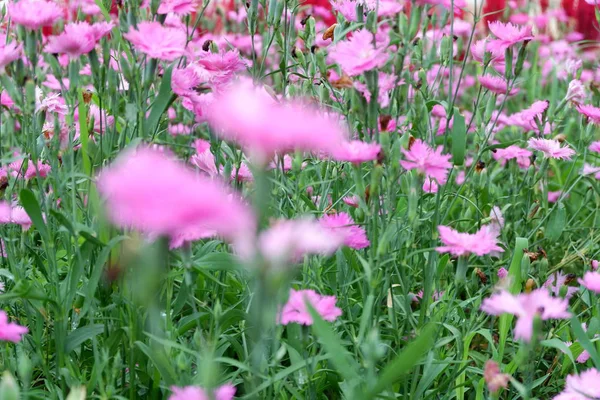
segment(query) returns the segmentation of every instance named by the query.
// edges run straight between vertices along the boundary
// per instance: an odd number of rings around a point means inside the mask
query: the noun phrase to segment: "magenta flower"
[[[208,107],[207,118],[210,125],[215,129],[215,133],[225,139],[236,142],[259,158],[261,162],[266,162],[276,153],[282,154],[295,149],[299,150],[330,153],[345,140],[346,133],[339,124],[330,117],[315,109],[296,102],[277,102],[262,88],[252,86],[252,82],[244,81],[230,87],[223,93],[215,98],[214,102]]]
[[[401,166],[408,170],[415,169],[427,177],[437,180],[438,183],[445,184],[447,180],[448,170],[453,166],[450,162],[451,155],[442,155],[443,147],[439,146],[434,150],[418,138],[412,145],[409,150],[401,149],[405,159],[400,161]]]
[[[518,126],[522,128],[527,131],[532,130],[538,130],[536,122],[537,120],[541,119],[543,113],[548,107],[549,103],[546,101],[535,101],[530,107],[526,109],[511,115],[506,122],[509,125],[513,125]]]
[[[495,153],[492,154],[494,159],[500,162],[501,165],[505,165],[508,160],[515,159],[517,164],[520,168],[525,169],[529,167],[531,162],[530,157],[532,156],[532,152],[526,149],[523,149],[516,145],[512,145],[505,148],[496,149]]]
[[[581,114],[585,116],[589,119],[589,121],[597,125],[600,125],[600,108],[592,106],[593,105],[581,105],[577,106],[577,111]]]
[[[533,333],[533,324],[535,316],[538,315],[542,320],[555,319],[565,319],[570,317],[568,310],[568,300],[559,298],[551,297],[546,288],[541,288],[528,293],[523,293],[516,296],[506,291],[499,292],[484,300],[481,307],[481,310],[491,315],[512,314],[517,316],[517,322],[515,326],[515,339],[521,339],[527,342],[531,340]]]
[[[313,290],[297,290],[291,289],[289,298],[287,302],[283,307],[278,318],[281,325],[287,325],[290,323],[296,323],[304,325],[313,325],[313,320],[305,303],[309,302],[322,319],[332,322],[342,314],[341,308],[336,307],[336,296],[323,296],[317,293]]]
[[[500,370],[499,365],[495,362],[491,360],[487,360],[484,366],[484,379],[490,392],[493,393],[497,392],[501,388],[507,388],[509,380],[509,375],[501,373]]]
[[[0,340],[5,341],[9,341],[14,343],[18,343],[22,340],[22,336],[28,332],[28,328],[19,325],[15,323],[9,323],[8,318],[6,312],[0,310]]]
[[[498,269],[497,274],[497,275],[499,279],[503,279],[507,277],[508,275],[508,270],[505,269],[507,268],[502,267]]]
[[[568,146],[562,147],[560,143],[556,140],[536,138],[531,138],[528,142],[528,146],[530,149],[537,150],[542,152],[545,158],[549,158],[569,160],[576,152]]]
[[[183,16],[188,15],[192,13],[197,10],[201,3],[199,0],[162,0],[157,10],[157,14],[167,14],[172,13]]]
[[[565,297],[566,299],[570,299],[574,293],[578,291],[578,288],[569,286],[566,283],[568,279],[567,275],[565,275],[560,272],[556,272],[556,273],[549,277],[543,285],[544,288],[549,289],[551,293],[555,296],[559,296],[561,288],[566,285],[567,291]]]
[[[115,26],[111,23],[100,23],[92,25],[86,22],[76,22],[65,25],[63,33],[57,36],[53,36],[49,37],[48,42],[44,49],[45,52],[50,53],[66,54],[71,58],[77,58],[84,54],[88,53],[94,49],[97,42],[104,36]]]
[[[589,150],[593,152],[600,153],[600,141],[595,141],[591,143],[589,147]]]
[[[499,94],[507,94],[508,88],[508,83],[504,78],[496,76],[488,75],[484,75],[478,77],[481,86],[489,90],[494,93]],[[519,92],[519,88],[512,88],[508,94],[509,95],[514,95]]]
[[[183,55],[186,45],[187,37],[184,31],[174,28],[165,27],[158,22],[151,22],[145,21],[137,24],[137,29],[132,29],[122,36],[132,43],[133,47],[138,51],[152,58],[158,59],[166,61],[171,61]]]
[[[554,203],[560,199],[563,193],[562,191],[549,191],[548,194],[548,200],[550,203]]]
[[[22,54],[22,45],[17,43],[16,41],[8,42],[5,34],[0,34],[0,70],[3,70],[7,65],[16,60],[20,58]]]
[[[596,293],[600,293],[600,273],[596,272],[592,272],[588,271],[584,275],[583,279],[578,279],[579,283],[587,289]]]
[[[578,375],[576,374],[567,376],[565,388],[561,393],[553,398],[553,400],[586,400],[595,399],[600,397],[600,372],[594,368],[587,370]]]
[[[376,160],[381,150],[381,146],[376,143],[369,143],[356,140],[344,142],[338,147],[333,150],[332,155],[335,160],[340,161],[346,161],[355,164]]]
[[[328,61],[340,65],[341,69],[349,76],[357,76],[364,72],[383,67],[388,60],[388,56],[383,45],[378,46],[373,44],[373,34],[365,29],[361,29],[352,33],[352,37],[347,40],[339,42],[331,47],[328,56]]]
[[[32,226],[32,222],[28,215],[25,211],[22,206],[12,206],[8,203],[4,201],[0,201],[0,224],[15,224],[20,225],[23,231],[27,230]]]
[[[172,236],[199,227],[210,230],[214,230],[221,236],[232,239],[250,236],[254,231],[254,218],[247,205],[240,201],[218,182],[198,175],[181,163],[157,149],[143,148],[129,150],[120,155],[114,163],[100,173],[97,184],[98,189],[105,200],[109,218],[116,225],[127,228],[132,228],[151,235],[167,235]]]
[[[439,253],[449,253],[456,256],[460,256],[474,254],[481,256],[495,252],[503,252],[504,250],[497,245],[498,231],[488,226],[483,226],[480,230],[473,234],[459,232],[447,226],[439,225],[438,230],[440,235],[440,239],[444,245],[436,248]]]
[[[21,0],[15,3],[10,2],[8,5],[8,15],[11,19],[13,23],[20,25],[32,30],[38,30],[45,26],[50,26],[63,16],[63,10],[58,4],[52,1],[38,0]]]
[[[496,38],[495,40],[490,40],[488,44],[490,50],[494,52],[502,52],[508,48],[520,42],[532,40],[533,38],[532,27],[530,26],[520,27],[510,23],[505,24],[499,21],[489,22],[489,30],[493,33]]]
[[[321,225],[328,229],[330,229],[338,235],[343,236],[344,245],[354,249],[362,249],[369,246],[370,242],[363,227],[356,225],[354,221],[350,215],[344,212],[330,215],[324,215],[320,220]]]
[[[200,58],[195,61],[207,72],[209,82],[213,85],[219,86],[229,82],[233,78],[235,73],[245,71],[247,67],[247,63],[240,56],[239,52],[236,50],[231,50],[227,51],[220,51],[219,53],[203,52]]]
[[[169,398],[169,400],[207,400],[211,399],[216,400],[233,400],[236,390],[234,386],[230,384],[225,384],[215,389],[212,396],[207,393],[205,389],[195,386],[178,387],[172,386],[171,389],[173,393]]]
[[[194,147],[197,153],[193,155],[190,160],[191,164],[197,167],[202,171],[209,175],[210,177],[214,177],[218,175],[217,169],[214,156],[210,150],[210,144],[208,141],[201,139],[196,139],[194,142]]]

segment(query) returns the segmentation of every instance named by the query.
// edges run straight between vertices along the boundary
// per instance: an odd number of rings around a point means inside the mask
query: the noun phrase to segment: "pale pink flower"
[[[553,398],[553,400],[586,400],[595,399],[600,397],[600,372],[597,370],[592,368],[585,371],[578,375],[576,374],[567,376],[565,388],[561,393]]]
[[[542,152],[545,158],[551,158],[569,160],[576,152],[568,146],[561,147],[561,143],[557,140],[546,139],[536,138],[531,138],[528,142],[528,146],[530,149],[537,150]]]
[[[27,169],[24,174],[24,179],[28,180],[32,179],[39,175],[41,178],[45,178],[51,170],[51,166],[47,164],[42,163],[39,159],[36,165],[31,159],[27,165]]]
[[[598,6],[596,5],[600,5],[600,0],[583,0],[588,4]]]
[[[512,46],[520,42],[532,40],[534,38],[533,35],[531,26],[520,27],[510,23],[505,24],[499,21],[489,22],[489,30],[493,33],[496,38],[495,40],[490,40],[488,44],[490,49],[496,52],[503,51]]]
[[[283,325],[287,325],[291,323],[296,323],[304,325],[313,325],[313,319],[307,307],[306,303],[310,304],[320,316],[324,320],[332,322],[342,315],[342,310],[336,306],[336,296],[324,296],[317,293],[313,290],[299,290],[291,289],[289,298],[287,302],[283,307],[278,318],[279,322]]]
[[[22,45],[13,40],[13,41],[7,43],[7,39],[5,34],[0,34],[0,70],[2,70],[9,64],[14,61],[19,59],[22,55]]]
[[[60,115],[66,115],[68,111],[68,107],[67,107],[63,98],[57,93],[52,93],[42,99],[38,103],[36,100],[36,112],[43,111],[52,113],[56,113]]]
[[[593,152],[600,153],[600,141],[595,141],[591,143],[589,147],[589,150]]]
[[[473,234],[459,232],[447,226],[439,225],[438,230],[440,235],[440,239],[444,245],[436,248],[439,253],[449,253],[456,256],[460,256],[474,254],[481,256],[495,252],[503,252],[504,250],[497,245],[498,236],[498,232],[494,229],[488,226],[484,226]]]
[[[579,283],[587,289],[596,293],[600,293],[600,273],[596,272],[592,272],[588,271],[584,275],[583,279],[578,279]]]
[[[505,269],[507,268],[502,267],[498,269],[497,274],[498,278],[503,279],[507,277],[508,275],[508,270]]]
[[[434,194],[438,192],[439,186],[435,180],[430,177],[426,176],[423,182],[422,189],[424,192],[428,193],[432,193]]]
[[[592,106],[593,105],[581,105],[577,106],[577,111],[581,114],[587,117],[591,123],[593,123],[597,125],[600,125],[600,108]]]
[[[183,16],[188,15],[198,10],[198,9],[201,4],[200,0],[162,0],[157,10],[157,14],[167,14],[172,13]]]
[[[514,159],[516,160],[519,167],[524,169],[528,168],[531,163],[531,158],[532,152],[526,149],[523,149],[516,145],[511,145],[503,149],[496,149],[496,153],[491,153],[495,160],[500,162],[500,166],[506,164],[506,161]]]
[[[329,62],[338,64],[347,75],[352,76],[360,75],[363,72],[383,67],[388,60],[388,56],[383,45],[373,45],[373,34],[365,29],[353,32],[352,37],[347,40],[341,41],[331,47],[329,53],[328,58]]]
[[[471,53],[474,59],[482,64],[484,62],[486,53],[490,53],[490,60],[497,63],[504,63],[505,59],[505,55],[504,51],[499,50],[494,48],[495,47],[490,48],[489,39],[483,39],[474,43],[471,48]]]
[[[504,226],[505,222],[505,220],[501,210],[498,206],[493,206],[490,212],[489,219],[490,217],[490,227],[496,229],[499,233]]]
[[[29,230],[32,224],[32,222],[29,216],[23,207],[19,206],[9,207],[10,211],[10,218],[8,222],[4,222],[5,212],[3,209],[2,213],[2,220],[0,223],[11,223],[15,224],[20,225],[23,231]]]
[[[234,386],[230,384],[226,384],[219,387],[214,390],[212,396],[203,388],[195,386],[178,387],[172,386],[171,389],[173,393],[168,399],[170,400],[233,400],[236,390]]]
[[[563,193],[562,191],[549,191],[548,194],[548,201],[551,203],[553,203],[559,200],[561,197]]]
[[[517,316],[517,322],[515,326],[515,339],[521,339],[527,342],[531,340],[533,333],[533,324],[535,316],[538,315],[542,320],[555,319],[565,319],[570,317],[570,313],[567,310],[569,305],[567,299],[556,298],[551,296],[546,288],[541,288],[528,293],[522,293],[516,296],[504,290],[489,297],[484,300],[481,307],[482,311],[492,315],[499,315],[507,313]]]
[[[339,124],[330,117],[315,109],[296,102],[277,102],[268,94],[264,88],[256,88],[252,86],[252,82],[244,81],[230,87],[223,93],[215,98],[214,102],[208,107],[207,118],[210,125],[215,129],[215,133],[225,139],[237,142],[265,162],[275,153],[284,153],[295,149],[299,150],[329,153],[345,140],[346,133]]]
[[[509,125],[513,125],[518,126],[526,130],[538,130],[536,122],[541,118],[543,113],[548,107],[549,103],[546,101],[535,101],[530,107],[526,109],[511,115],[506,122]]]
[[[591,267],[593,271],[599,270],[598,269],[599,265],[600,267],[600,262],[597,260],[592,260],[591,263]]]
[[[8,318],[6,312],[0,310],[0,340],[5,341],[9,341],[14,343],[18,343],[22,340],[22,336],[28,332],[28,329],[15,323],[8,322]]]
[[[101,172],[97,180],[98,190],[105,200],[109,218],[115,224],[122,227],[129,227],[151,235],[175,235],[183,231],[200,227],[210,230],[214,230],[221,236],[231,239],[241,239],[253,234],[255,222],[249,207],[218,182],[198,175],[183,164],[157,149],[144,147],[137,149],[129,150],[120,155],[114,163]]]
[[[88,118],[94,122],[93,127],[94,132],[100,134],[104,134],[105,130],[110,126],[114,126],[114,117],[107,114],[105,109],[101,110],[96,104],[91,104],[88,113]]]
[[[570,102],[574,104],[579,104],[584,101],[586,97],[586,93],[585,88],[583,84],[580,80],[574,79],[570,81],[565,99],[565,100]]]
[[[69,2],[69,6],[72,11],[80,10],[83,14],[90,15],[96,15],[101,14],[101,10],[99,6],[95,2],[94,0],[72,0]]]
[[[489,90],[494,93],[503,95],[507,94],[508,87],[508,83],[504,78],[496,76],[488,75],[484,75],[478,77],[481,86]],[[512,88],[508,94],[512,96],[519,92],[519,88]]]
[[[561,272],[557,272],[549,277],[543,285],[544,288],[549,289],[554,296],[559,296],[562,287],[565,286],[567,287],[567,291],[565,297],[566,299],[570,299],[574,293],[578,291],[578,288],[569,286],[566,283],[568,279],[568,276],[561,273]]]
[[[405,159],[400,161],[401,166],[408,170],[416,169],[427,177],[434,179],[440,184],[445,184],[447,179],[448,171],[452,166],[450,162],[451,155],[442,155],[443,147],[439,146],[434,150],[418,138],[412,145],[409,150],[401,149]]]
[[[150,57],[166,61],[172,61],[183,55],[186,46],[187,38],[185,31],[174,28],[165,27],[158,22],[143,21],[137,24],[137,29],[131,28],[123,37],[132,43],[133,47],[138,51]]]
[[[338,147],[333,150],[332,155],[335,160],[340,161],[346,161],[355,164],[376,160],[381,150],[381,146],[376,143],[369,143],[356,140],[344,142]]]
[[[358,208],[360,201],[359,197],[357,195],[353,195],[351,196],[347,196],[342,199],[344,203],[354,208]]]
[[[203,77],[199,73],[198,69],[193,67],[191,64],[184,68],[175,68],[172,73],[171,87],[173,92],[178,95],[184,97],[192,97],[196,94],[194,89],[203,82]]]
[[[600,167],[595,166],[585,163],[584,164],[582,171],[582,175],[595,175],[595,179],[600,179]]]
[[[52,1],[38,0],[21,0],[15,3],[11,2],[8,5],[8,15],[11,19],[12,23],[20,25],[32,30],[38,30],[45,26],[51,26],[64,15],[63,10],[58,4]]]
[[[338,235],[342,236],[344,241],[344,245],[354,249],[362,249],[368,247],[370,243],[364,228],[356,224],[350,215],[344,212],[340,212],[340,213],[328,215],[324,215],[320,220],[321,225],[328,229],[330,229]]]
[[[186,136],[192,134],[193,130],[193,127],[180,123],[176,124],[170,124],[167,129],[170,135],[174,136],[178,136],[181,135]]]
[[[495,362],[491,360],[487,360],[484,366],[484,378],[487,385],[488,389],[491,393],[495,393],[501,388],[507,388],[509,380],[509,375],[501,373],[500,370],[499,365]]]

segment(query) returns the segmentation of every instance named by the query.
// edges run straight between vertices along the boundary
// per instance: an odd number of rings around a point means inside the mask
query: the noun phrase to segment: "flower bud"
[[[565,101],[569,102],[576,105],[584,102],[586,95],[585,87],[581,81],[574,78],[569,84],[566,96],[565,97]]]
[[[2,376],[0,383],[0,399],[5,400],[18,400],[20,397],[19,388],[14,378],[9,371],[5,371]]]

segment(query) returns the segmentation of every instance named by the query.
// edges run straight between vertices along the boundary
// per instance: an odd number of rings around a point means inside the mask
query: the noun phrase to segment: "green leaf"
[[[583,329],[580,322],[575,315],[571,319],[571,327],[574,333],[577,340],[583,348],[588,351],[596,369],[600,369],[600,357],[593,343],[591,342],[586,333]]]
[[[454,119],[452,131],[452,160],[455,165],[463,165],[465,157],[466,145],[466,130],[465,119],[463,115],[455,107],[454,115]]]
[[[150,360],[159,372],[162,378],[167,385],[171,385],[177,380],[177,376],[171,364],[171,362],[165,353],[164,349],[152,349],[145,344],[139,341],[136,341],[135,344]]]
[[[41,235],[46,241],[49,239],[49,235],[47,229],[39,204],[35,196],[31,190],[25,188],[21,190],[19,196],[21,204],[31,219],[34,226],[39,231]]]
[[[545,233],[545,237],[552,243],[556,242],[560,237],[564,229],[566,221],[566,211],[564,206],[561,201],[557,206],[550,217],[546,226]]]
[[[173,66],[170,66],[165,70],[158,95],[155,100],[151,110],[150,115],[147,121],[147,133],[150,137],[154,135],[158,126],[161,117],[175,98],[171,89],[171,78]]]
[[[78,328],[73,331],[68,335],[66,339],[65,350],[66,354],[68,354],[86,341],[104,332],[104,324],[93,324]]]

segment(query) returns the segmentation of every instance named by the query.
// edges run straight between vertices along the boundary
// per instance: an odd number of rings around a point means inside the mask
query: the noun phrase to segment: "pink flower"
[[[597,260],[592,260],[591,263],[591,267],[593,271],[599,270],[598,269],[599,265],[600,267],[600,262]]]
[[[450,162],[451,155],[442,155],[443,147],[439,146],[434,150],[418,138],[412,145],[409,150],[401,149],[405,159],[400,161],[401,166],[408,170],[415,169],[430,178],[434,179],[440,184],[445,184],[447,179],[448,171],[452,165]]]
[[[586,400],[598,398],[600,397],[600,372],[594,368],[587,370],[578,375],[576,374],[567,376],[565,388],[561,393],[553,398],[553,400]]]
[[[497,39],[489,41],[489,48],[496,52],[503,51],[512,46],[520,42],[532,40],[533,38],[532,28],[529,26],[523,27],[519,27],[510,23],[505,24],[499,21],[489,22],[489,29]]]
[[[321,225],[328,229],[330,229],[337,234],[342,236],[344,241],[344,245],[354,249],[362,249],[369,246],[370,242],[363,227],[356,225],[354,221],[350,215],[344,212],[331,215],[324,215],[320,220]]]
[[[427,4],[434,5],[439,5],[444,7],[448,9],[452,9],[452,5],[453,3],[455,8],[464,8],[467,6],[467,2],[464,0],[417,0],[416,3],[417,4],[423,5]]]
[[[503,95],[507,94],[508,88],[508,83],[504,78],[496,76],[488,75],[484,75],[478,77],[481,86],[489,90],[494,93]],[[509,95],[514,95],[519,92],[519,88],[512,88],[508,94]]]
[[[495,393],[501,388],[507,388],[509,380],[509,375],[500,373],[500,369],[498,364],[491,360],[487,360],[484,367],[484,378],[487,385],[488,389],[491,393]]]
[[[8,318],[6,312],[0,310],[0,340],[5,341],[9,341],[14,343],[18,343],[22,340],[22,336],[28,332],[28,329],[15,323],[9,323]]]
[[[600,293],[600,273],[596,272],[592,272],[588,271],[584,275],[583,279],[578,279],[579,283],[587,289],[596,293]]]
[[[130,227],[151,235],[173,235],[200,227],[209,230],[214,230],[221,236],[232,239],[241,239],[253,234],[255,224],[253,216],[248,207],[218,182],[198,175],[181,163],[157,149],[144,147],[134,150],[129,150],[120,155],[114,163],[100,173],[97,184],[98,189],[105,200],[110,220],[117,225],[123,227]]]
[[[159,7],[158,6],[157,14],[167,14],[172,13],[183,16],[188,15],[192,13],[197,10],[201,3],[197,0],[162,0]]]
[[[230,87],[222,94],[216,97],[213,103],[208,107],[207,118],[215,133],[225,139],[237,142],[265,162],[275,153],[284,153],[295,149],[300,150],[317,152],[321,151],[329,153],[345,140],[345,132],[338,123],[318,110],[302,105],[297,102],[276,102],[263,88],[253,87],[251,82],[243,81]]]
[[[533,324],[535,316],[538,315],[542,320],[555,319],[565,319],[570,317],[568,310],[568,300],[559,298],[551,297],[546,288],[541,288],[528,293],[523,293],[516,296],[504,290],[491,296],[482,302],[481,310],[491,315],[499,315],[507,313],[517,316],[517,322],[515,328],[515,339],[521,339],[527,342],[531,340],[533,333]]]
[[[514,159],[516,160],[517,164],[520,168],[525,169],[530,166],[530,157],[532,156],[532,152],[526,149],[523,149],[516,145],[512,145],[505,148],[496,149],[495,153],[492,154],[494,159],[498,161],[503,165],[509,160]]]
[[[279,316],[279,322],[283,325],[287,325],[290,323],[296,323],[304,325],[313,325],[313,319],[309,312],[306,303],[308,302],[323,319],[331,322],[338,318],[342,313],[341,309],[336,306],[336,296],[323,296],[317,293],[313,290],[297,290],[291,289],[289,299],[282,309]]]
[[[38,0],[21,0],[15,3],[10,2],[8,5],[8,15],[14,24],[22,25],[27,28],[33,30],[38,30],[45,26],[50,26],[63,16],[63,10],[58,4],[52,1]]]
[[[589,147],[589,150],[593,152],[600,153],[600,141],[595,141],[591,143]]]
[[[56,113],[60,115],[66,115],[68,111],[68,107],[67,107],[63,98],[57,93],[53,93],[38,102],[36,100],[36,112],[40,111],[44,111],[52,113]]]
[[[585,88],[583,84],[580,80],[574,79],[570,81],[565,99],[565,100],[570,102],[574,104],[579,104],[583,102],[586,97],[586,93]],[[586,107],[591,107],[590,105]]]
[[[355,195],[351,195],[353,196],[347,196],[342,199],[344,203],[354,208],[358,208],[360,201],[359,197]]]
[[[388,60],[388,56],[383,45],[377,46],[373,44],[373,34],[365,29],[353,32],[352,37],[347,40],[341,41],[331,46],[328,57],[328,61],[332,63],[339,64],[342,70],[349,76],[355,76],[367,71],[383,67]]]
[[[483,39],[474,43],[471,49],[471,53],[474,59],[482,64],[484,62],[486,53],[490,53],[491,60],[497,63],[504,63],[505,59],[505,54],[503,50],[496,49],[492,46],[489,45],[489,39]]]
[[[247,63],[241,58],[239,53],[237,50],[221,51],[219,53],[203,52],[201,57],[196,61],[207,73],[210,83],[214,85],[222,85],[228,82],[233,78],[235,73],[245,71],[247,67]]]
[[[503,267],[502,267],[498,269],[497,274],[498,278],[503,279],[508,276],[508,270],[507,270]]]
[[[548,194],[548,201],[552,203],[558,201],[562,194],[562,191],[549,191]]]
[[[578,291],[578,288],[569,286],[566,284],[568,277],[560,272],[556,272],[555,274],[549,277],[543,285],[544,288],[549,289],[554,296],[559,296],[561,288],[566,285],[567,291],[565,297],[566,299],[570,299],[574,293]]]
[[[215,389],[212,396],[207,393],[205,389],[195,386],[187,386],[182,388],[173,386],[171,389],[173,393],[169,398],[169,400],[207,400],[211,399],[218,400],[233,400],[236,390],[234,386],[230,384],[225,384]]]
[[[194,142],[194,147],[196,150],[196,154],[193,155],[190,160],[191,164],[196,166],[202,171],[213,177],[218,175],[214,157],[210,150],[210,144],[208,141],[201,139],[196,139]]]
[[[7,65],[16,60],[20,58],[22,54],[22,45],[17,43],[16,41],[8,42],[5,34],[0,34],[0,70],[3,70]]]
[[[544,155],[545,158],[549,158],[562,159],[569,160],[576,152],[572,149],[567,146],[562,147],[558,140],[543,139],[537,138],[531,138],[528,142],[528,147],[531,149],[541,151]]]
[[[32,226],[32,222],[28,215],[22,207],[18,206],[13,207],[8,203],[4,201],[0,201],[0,224],[17,224],[21,226],[23,231],[27,230]]]
[[[47,164],[43,164],[39,159],[36,165],[30,160],[27,165],[27,169],[24,174],[24,179],[28,180],[32,179],[39,175],[41,178],[45,178],[51,170],[51,166]]]
[[[69,3],[70,10],[74,11],[81,10],[82,13],[86,15],[96,15],[101,14],[101,10],[95,2],[94,0],[71,0]]]
[[[145,21],[137,24],[137,29],[131,28],[123,37],[132,43],[133,47],[140,52],[150,57],[166,61],[171,61],[183,55],[186,45],[187,37],[184,31],[174,28],[169,28],[165,27],[158,22],[151,22]]]
[[[537,120],[541,119],[543,113],[548,107],[549,103],[546,101],[536,101],[528,108],[517,113],[511,115],[507,124],[512,125],[518,126],[526,130],[537,130]]]
[[[587,117],[591,123],[593,123],[597,125],[600,125],[600,108],[592,106],[593,105],[581,105],[577,106],[577,111],[581,114]]]
[[[344,142],[338,147],[333,150],[332,154],[334,159],[338,161],[347,161],[356,164],[376,160],[381,150],[381,146],[376,143],[368,143],[356,140]]]
[[[473,234],[459,232],[447,226],[439,225],[438,230],[440,235],[440,239],[445,246],[436,247],[436,250],[441,253],[451,253],[452,255],[459,256],[474,254],[481,256],[495,252],[503,252],[504,250],[497,245],[497,240],[498,232],[494,229],[484,225],[480,230]]]

